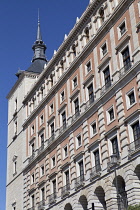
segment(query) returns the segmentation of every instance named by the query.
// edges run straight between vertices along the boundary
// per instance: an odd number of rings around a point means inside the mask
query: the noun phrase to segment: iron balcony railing
[[[55,137],[55,134],[53,134],[48,140],[48,144],[50,144],[54,141]]]
[[[75,187],[76,189],[83,186],[84,184],[85,179],[84,174],[80,176],[75,179]]]
[[[140,150],[140,137],[137,138],[139,139],[134,140],[131,144],[130,142],[129,149],[129,153],[131,153],[138,150],[139,148]]]
[[[59,130],[59,134],[63,133],[67,128],[68,126],[68,124],[66,123],[62,125]]]
[[[40,154],[44,149],[44,142],[38,150],[38,154]]]
[[[35,151],[29,158],[29,163],[33,161],[35,157]]]
[[[120,69],[120,73],[119,77],[121,78],[132,66],[132,62],[128,62],[124,67]]]
[[[86,103],[85,109],[86,109],[91,106],[92,103],[93,105],[94,101],[94,96],[92,96]]]
[[[112,83],[110,79],[101,89],[101,95],[105,93],[110,87],[111,87]]]
[[[55,202],[56,202],[56,198],[57,198],[56,192],[52,194],[49,196],[49,204],[51,204]]]
[[[100,176],[101,172],[101,165],[99,164],[97,165],[91,169],[90,178],[91,179],[92,179],[97,176]]]
[[[62,187],[61,196],[62,197],[63,197],[69,194],[70,188],[70,184],[68,182],[66,185]]]
[[[80,115],[80,111],[77,111],[72,117],[72,122],[76,120]]]
[[[45,206],[45,200],[44,199],[38,203],[38,206],[39,210],[44,207],[42,206]]]
[[[120,157],[119,153],[118,153],[111,155],[108,159],[107,166],[108,170],[112,167],[113,167],[120,164]]]

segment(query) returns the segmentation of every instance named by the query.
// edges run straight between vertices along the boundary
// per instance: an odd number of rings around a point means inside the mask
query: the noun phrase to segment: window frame
[[[68,156],[68,144],[66,144],[62,149],[63,156],[63,160],[67,158]],[[65,154],[66,150],[65,152],[65,148],[67,148],[67,154]]]
[[[107,41],[106,41],[101,45],[100,50],[100,57],[101,59],[105,57],[108,53],[108,48]],[[106,51],[107,52],[103,53],[103,47],[106,46]]]
[[[45,167],[44,164],[40,166],[40,177],[43,177],[45,175]],[[44,169],[42,170],[43,167]],[[43,171],[44,171],[44,172]],[[43,172],[43,173],[42,172]]]
[[[60,104],[64,102],[65,98],[65,90],[63,90],[62,92],[61,90],[60,97]],[[62,98],[62,93],[64,93],[64,97],[63,95],[64,98]]]
[[[115,121],[116,118],[115,113],[114,105],[113,105],[106,110],[106,111],[107,125],[111,124],[114,120]],[[114,116],[114,118],[112,119],[110,119],[110,113],[108,113],[112,110],[113,110]]]
[[[80,132],[75,138],[76,142],[76,149],[80,149],[78,148],[82,147],[82,136]],[[80,136],[81,140],[81,144],[79,146],[78,142],[78,139]]]
[[[56,155],[53,155],[51,158],[51,169],[55,168],[56,166]],[[54,159],[54,160],[53,161],[53,159]],[[54,163],[54,164],[53,165],[53,163]]]
[[[85,75],[89,74],[92,70],[92,64],[91,59],[87,61],[85,65]],[[89,66],[88,68],[88,64],[90,64],[90,69],[88,71]]]
[[[127,30],[126,18],[118,25],[117,29],[118,33],[118,40],[119,40],[127,33],[128,29]],[[122,35],[121,33],[121,29],[120,28],[124,23],[125,25],[125,31],[124,31]]]
[[[97,121],[95,119],[90,125],[90,138],[92,138],[98,133],[97,130]],[[96,131],[97,132],[93,133],[93,127],[91,126],[96,125]]]
[[[78,76],[76,75],[72,80],[72,90],[76,89],[76,88],[78,85]],[[74,85],[75,82],[74,81],[76,78],[76,85]]]
[[[136,98],[136,94],[134,86],[132,89],[127,92],[125,96],[126,100],[126,105],[128,111],[131,107],[132,107],[137,103]],[[130,105],[130,100],[129,95],[132,93],[134,93],[134,97],[135,101],[131,104]]]

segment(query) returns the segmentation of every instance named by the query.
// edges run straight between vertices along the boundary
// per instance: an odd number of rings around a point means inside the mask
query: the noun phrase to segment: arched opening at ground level
[[[116,190],[116,197],[117,203],[119,207],[119,209],[123,209],[121,210],[127,209],[128,204],[127,195],[125,187],[125,182],[122,176],[116,176],[118,177],[114,178],[113,182],[113,186],[115,186]]]
[[[96,205],[95,210],[97,208],[98,209],[102,209],[106,210],[107,208],[106,207],[105,194],[104,189],[100,186],[95,189],[95,194],[97,199],[98,200],[94,202],[96,202]]]
[[[66,203],[64,210],[73,210],[71,204],[69,202],[67,205]]]
[[[85,195],[81,195],[83,196],[80,196],[79,201],[83,209],[84,210],[88,210],[88,204],[87,199]]]

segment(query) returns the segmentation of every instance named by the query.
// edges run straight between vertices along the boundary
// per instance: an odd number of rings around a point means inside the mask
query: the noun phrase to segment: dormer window
[[[76,56],[76,48],[75,43],[72,47],[72,51],[75,58]]]
[[[89,29],[87,27],[85,31],[86,39],[86,43],[88,43],[89,39]]]
[[[99,11],[100,18],[101,24],[101,26],[104,22],[105,17],[104,16],[104,8],[102,6]]]

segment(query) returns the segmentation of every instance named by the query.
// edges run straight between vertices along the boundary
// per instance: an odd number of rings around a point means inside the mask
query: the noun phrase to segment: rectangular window
[[[91,62],[89,61],[86,65],[86,74],[91,71]]]
[[[34,124],[31,128],[31,134],[32,136],[35,132],[35,128]]]
[[[32,207],[35,207],[35,199],[33,194],[31,197],[31,203]]]
[[[135,141],[139,140],[140,138],[140,126],[138,120],[136,123],[132,125],[133,134],[134,140]]]
[[[63,127],[66,127],[66,112],[65,111],[61,114],[62,118],[62,123]]]
[[[73,90],[77,85],[77,78],[76,76],[73,80]]]
[[[79,102],[78,97],[74,102],[75,110],[75,114],[79,114]]]
[[[78,148],[82,145],[82,141],[81,136],[80,134],[79,137],[78,135],[76,139],[77,141],[77,148]]]
[[[41,146],[44,146],[44,133],[40,135]]]
[[[109,66],[102,72],[104,73],[104,77],[105,87],[107,88],[111,86],[111,82],[110,73]]]
[[[69,178],[69,170],[65,172],[65,176],[66,184],[67,185],[70,183]]]
[[[80,176],[83,176],[84,174],[83,161],[81,161],[77,164],[79,164],[79,168]]]
[[[134,88],[130,90],[126,95],[126,103],[127,109],[128,109],[136,103],[135,92],[134,93]]]
[[[42,201],[45,200],[45,191],[43,187],[41,190],[41,195]]]
[[[53,187],[52,191],[53,189],[53,193],[56,193],[56,180],[53,180],[52,183]]]
[[[50,126],[51,132],[51,136],[54,136],[54,124],[53,122]]]
[[[17,97],[15,100],[15,111],[17,111]]]
[[[50,116],[54,111],[54,105],[52,103],[50,106]]]
[[[88,89],[89,101],[94,102],[94,95],[93,88],[93,84],[91,83],[88,87]]]
[[[130,69],[131,65],[130,58],[129,48],[128,45],[125,49],[125,50],[122,51],[123,64],[125,69],[126,70]]]
[[[35,153],[35,146],[33,142],[31,145],[31,155],[34,155]]]
[[[112,154],[114,154],[118,155],[119,154],[118,145],[117,137],[116,137],[112,139],[111,138],[112,148]]]
[[[108,111],[109,115],[109,117],[110,123],[114,118],[114,112],[113,107]]]
[[[100,161],[99,150],[96,150],[94,153],[94,159],[95,163],[96,171],[100,169]]]
[[[126,25],[124,21],[119,27],[120,31],[120,34],[121,36],[125,33],[126,29]]]
[[[31,183],[32,185],[35,181],[35,177],[33,173],[31,176]]]
[[[41,176],[43,176],[45,174],[45,170],[44,166],[45,165],[41,166],[40,171]]]
[[[91,137],[97,133],[96,121],[95,123],[94,121],[91,125]]]
[[[68,155],[68,146],[66,145],[63,149],[63,155],[65,159]]]
[[[102,58],[107,52],[107,47],[106,42],[101,48],[102,54]]]
[[[56,160],[54,155],[52,158],[52,168],[55,167],[56,163]]]
[[[44,116],[42,114],[40,117],[40,124],[41,126],[44,122]]]
[[[62,103],[64,101],[65,95],[63,90],[60,95],[60,102]]]

